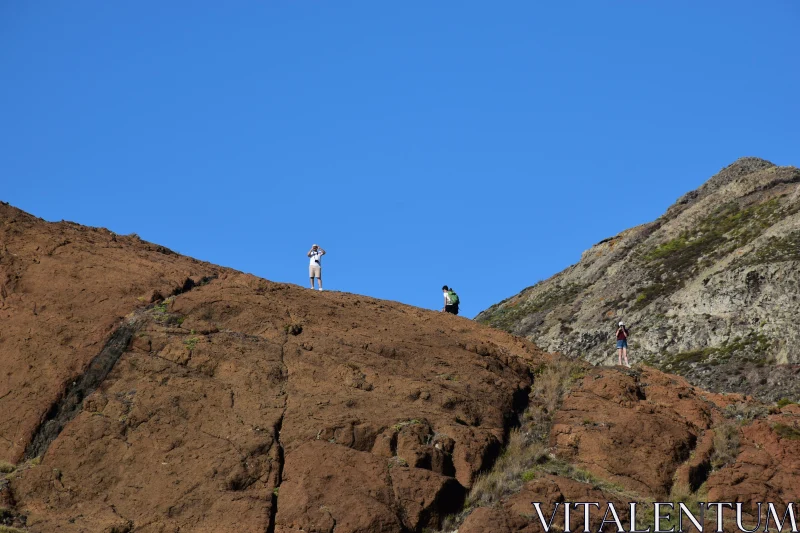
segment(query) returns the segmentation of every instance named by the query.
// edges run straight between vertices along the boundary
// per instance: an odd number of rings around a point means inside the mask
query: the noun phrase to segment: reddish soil
[[[458,317],[344,293],[320,292],[274,283],[170,253],[142,241],[68,223],[49,224],[7,206],[2,206],[2,333],[3,381],[0,390],[0,459],[20,464],[5,494],[33,531],[303,531],[406,531],[437,525],[441,515],[458,508],[477,471],[492,464],[531,382],[530,364],[547,357],[529,343]],[[97,358],[112,359],[107,341],[120,331],[132,331],[112,368],[95,389],[78,390],[86,373],[96,373]],[[24,461],[36,441],[43,456],[35,461]],[[176,291],[179,295],[154,308],[149,305]],[[47,418],[68,416],[54,425]]]
[[[492,465],[525,404],[536,368],[555,359],[526,341],[459,317],[346,293],[320,292],[268,281],[185,257],[136,238],[67,222],[48,223],[0,203],[0,361],[0,460],[16,465],[16,472],[0,475],[0,521],[36,532],[386,532],[437,530],[444,515],[459,511],[477,474]],[[555,414],[549,443],[556,458],[592,473],[620,490],[556,475],[541,475],[493,508],[473,511],[460,532],[533,531],[531,501],[620,501],[621,490],[644,497],[666,497],[677,483],[707,490],[709,499],[752,502],[798,500],[798,442],[794,437],[800,410],[794,405],[742,425],[735,461],[712,471],[713,429],[727,420],[722,409],[735,402],[750,405],[750,399],[706,393],[673,376],[649,369],[591,369],[574,385]]]
[[[555,416],[550,434],[550,443],[557,458],[593,475],[602,485],[592,481],[583,483],[557,476],[542,476],[526,484],[521,492],[506,499],[497,508],[476,510],[466,520],[458,533],[475,533],[480,531],[517,532],[542,531],[530,502],[543,502],[542,508],[551,510],[556,502],[614,502],[617,509],[626,508],[629,502],[675,501],[676,495],[692,495],[700,501],[743,503],[748,524],[754,524],[757,502],[773,502],[782,506],[800,500],[800,406],[789,405],[766,416],[766,408],[749,398],[734,394],[715,394],[693,387],[685,379],[650,368],[632,370],[617,368],[593,368],[567,395]],[[731,463],[713,470],[711,463],[714,447],[714,431],[724,425],[732,426],[739,440]],[[759,410],[765,414],[752,421],[731,418],[729,406]],[[602,517],[592,514],[595,532]],[[734,519],[732,515],[725,518],[726,524]]]

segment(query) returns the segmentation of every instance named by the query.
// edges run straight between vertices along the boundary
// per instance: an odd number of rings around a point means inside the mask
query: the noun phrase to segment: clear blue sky
[[[673,201],[740,156],[755,155],[782,165],[800,165],[800,3],[796,1],[544,2],[309,2],[116,2],[87,0],[78,2],[0,2],[0,199],[48,220],[64,219],[138,235],[186,254],[275,280],[307,285],[307,249],[315,242],[325,247],[325,288],[361,293],[431,308],[441,306],[441,284],[454,285],[463,300],[462,313],[469,316],[572,264],[592,243],[659,216]]]

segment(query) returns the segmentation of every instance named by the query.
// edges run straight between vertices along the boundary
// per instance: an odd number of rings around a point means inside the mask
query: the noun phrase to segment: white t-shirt
[[[446,305],[450,305],[451,303],[449,293],[448,291],[443,291],[443,292],[445,299]]]
[[[323,254],[320,250],[316,250],[318,251],[312,251],[310,257],[310,265],[314,265],[319,264],[321,267],[321,258]]]

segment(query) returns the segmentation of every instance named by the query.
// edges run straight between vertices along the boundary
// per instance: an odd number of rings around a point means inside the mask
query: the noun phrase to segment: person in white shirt
[[[317,278],[319,291],[322,291],[321,258],[326,252],[316,244],[314,244],[307,255],[310,259],[309,272],[311,289],[314,290],[314,279]]]

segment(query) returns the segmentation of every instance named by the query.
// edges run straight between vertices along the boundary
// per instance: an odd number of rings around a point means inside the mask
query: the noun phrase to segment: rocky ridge
[[[315,291],[268,281],[189,258],[137,238],[66,222],[49,223],[0,203],[0,359],[3,368],[0,401],[0,524],[12,531],[119,532],[421,532],[456,526],[461,531],[535,531],[529,501],[569,501],[712,497],[742,502],[798,500],[800,412],[795,404],[768,407],[740,396],[708,393],[679,378],[651,369],[598,368],[545,353],[528,341],[459,317],[351,294]]]
[[[781,398],[800,399],[800,299],[800,170],[794,167],[781,167],[757,158],[742,158],[719,172],[700,188],[683,196],[656,221],[629,229],[588,249],[577,264],[480,313],[476,320],[531,339],[543,348],[585,358],[595,364],[614,364],[616,356],[613,335],[618,321],[623,320],[632,328],[630,350],[634,361],[645,361],[667,371],[685,375],[691,382],[712,390],[753,394],[771,402]]]

